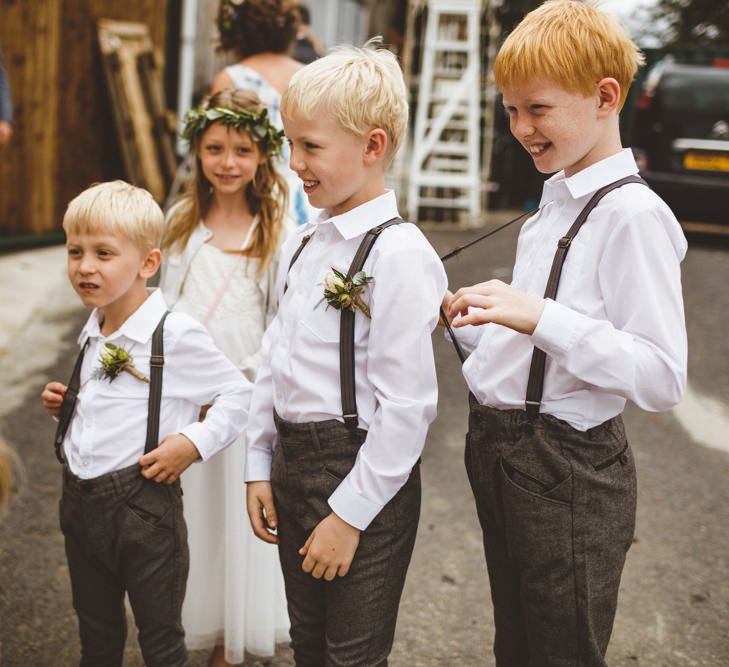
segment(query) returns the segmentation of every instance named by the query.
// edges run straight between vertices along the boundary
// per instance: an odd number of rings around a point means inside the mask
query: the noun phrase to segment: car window
[[[660,85],[662,103],[666,109],[674,111],[697,112],[726,113],[729,117],[729,69],[724,76],[688,76],[682,73],[666,73]]]

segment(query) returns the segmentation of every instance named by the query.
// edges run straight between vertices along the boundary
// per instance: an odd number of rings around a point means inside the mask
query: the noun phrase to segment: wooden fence
[[[147,23],[155,47],[164,52],[168,4],[176,0],[0,0],[0,42],[12,89],[14,113],[14,131],[12,141],[0,149],[0,238],[59,232],[62,215],[68,201],[90,183],[125,176],[96,38],[96,21],[101,18]]]

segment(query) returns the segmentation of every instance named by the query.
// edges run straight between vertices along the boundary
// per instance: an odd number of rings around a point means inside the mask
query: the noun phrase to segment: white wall
[[[357,45],[363,44],[367,37],[368,17],[367,9],[353,0],[304,0],[310,9],[312,20],[312,32],[320,41],[325,50],[337,44],[346,43]]]

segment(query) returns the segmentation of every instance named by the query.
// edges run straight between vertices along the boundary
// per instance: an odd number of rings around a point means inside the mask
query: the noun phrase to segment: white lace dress
[[[246,511],[244,474],[245,460],[245,439],[242,435],[237,441],[206,462],[193,464],[183,475],[184,507],[190,551],[190,571],[182,614],[189,649],[210,648],[225,641],[225,658],[232,663],[244,662],[244,651],[269,657],[275,653],[275,643],[287,640],[289,627],[282,576],[276,547],[262,542],[252,533]],[[252,380],[265,324],[265,299],[256,276],[258,260],[224,252],[208,244],[203,244],[192,260],[180,297],[172,309],[188,313],[205,324],[219,347]]]

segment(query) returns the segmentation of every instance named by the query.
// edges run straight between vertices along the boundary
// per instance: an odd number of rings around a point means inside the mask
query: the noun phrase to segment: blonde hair
[[[294,74],[282,96],[281,111],[284,116],[299,114],[311,119],[317,111],[325,109],[342,128],[358,136],[363,136],[372,129],[381,128],[387,133],[390,144],[388,153],[391,157],[397,150],[405,133],[408,121],[407,91],[400,66],[395,55],[386,49],[376,47],[380,40],[376,38],[370,40],[361,48],[350,46],[339,46],[323,57],[306,66]]]
[[[94,184],[79,194],[69,203],[63,218],[63,228],[66,234],[90,234],[113,233],[125,236],[141,249],[145,249],[159,247],[164,229],[164,216],[159,206],[149,192],[121,180]]]
[[[607,76],[617,80],[621,89],[619,109],[622,108],[638,68],[644,61],[643,55],[617,20],[593,6],[574,0],[549,0],[528,14],[505,40],[494,62],[494,78],[499,89],[522,85],[535,78],[544,78],[569,90],[587,96],[594,94],[598,82]]]

